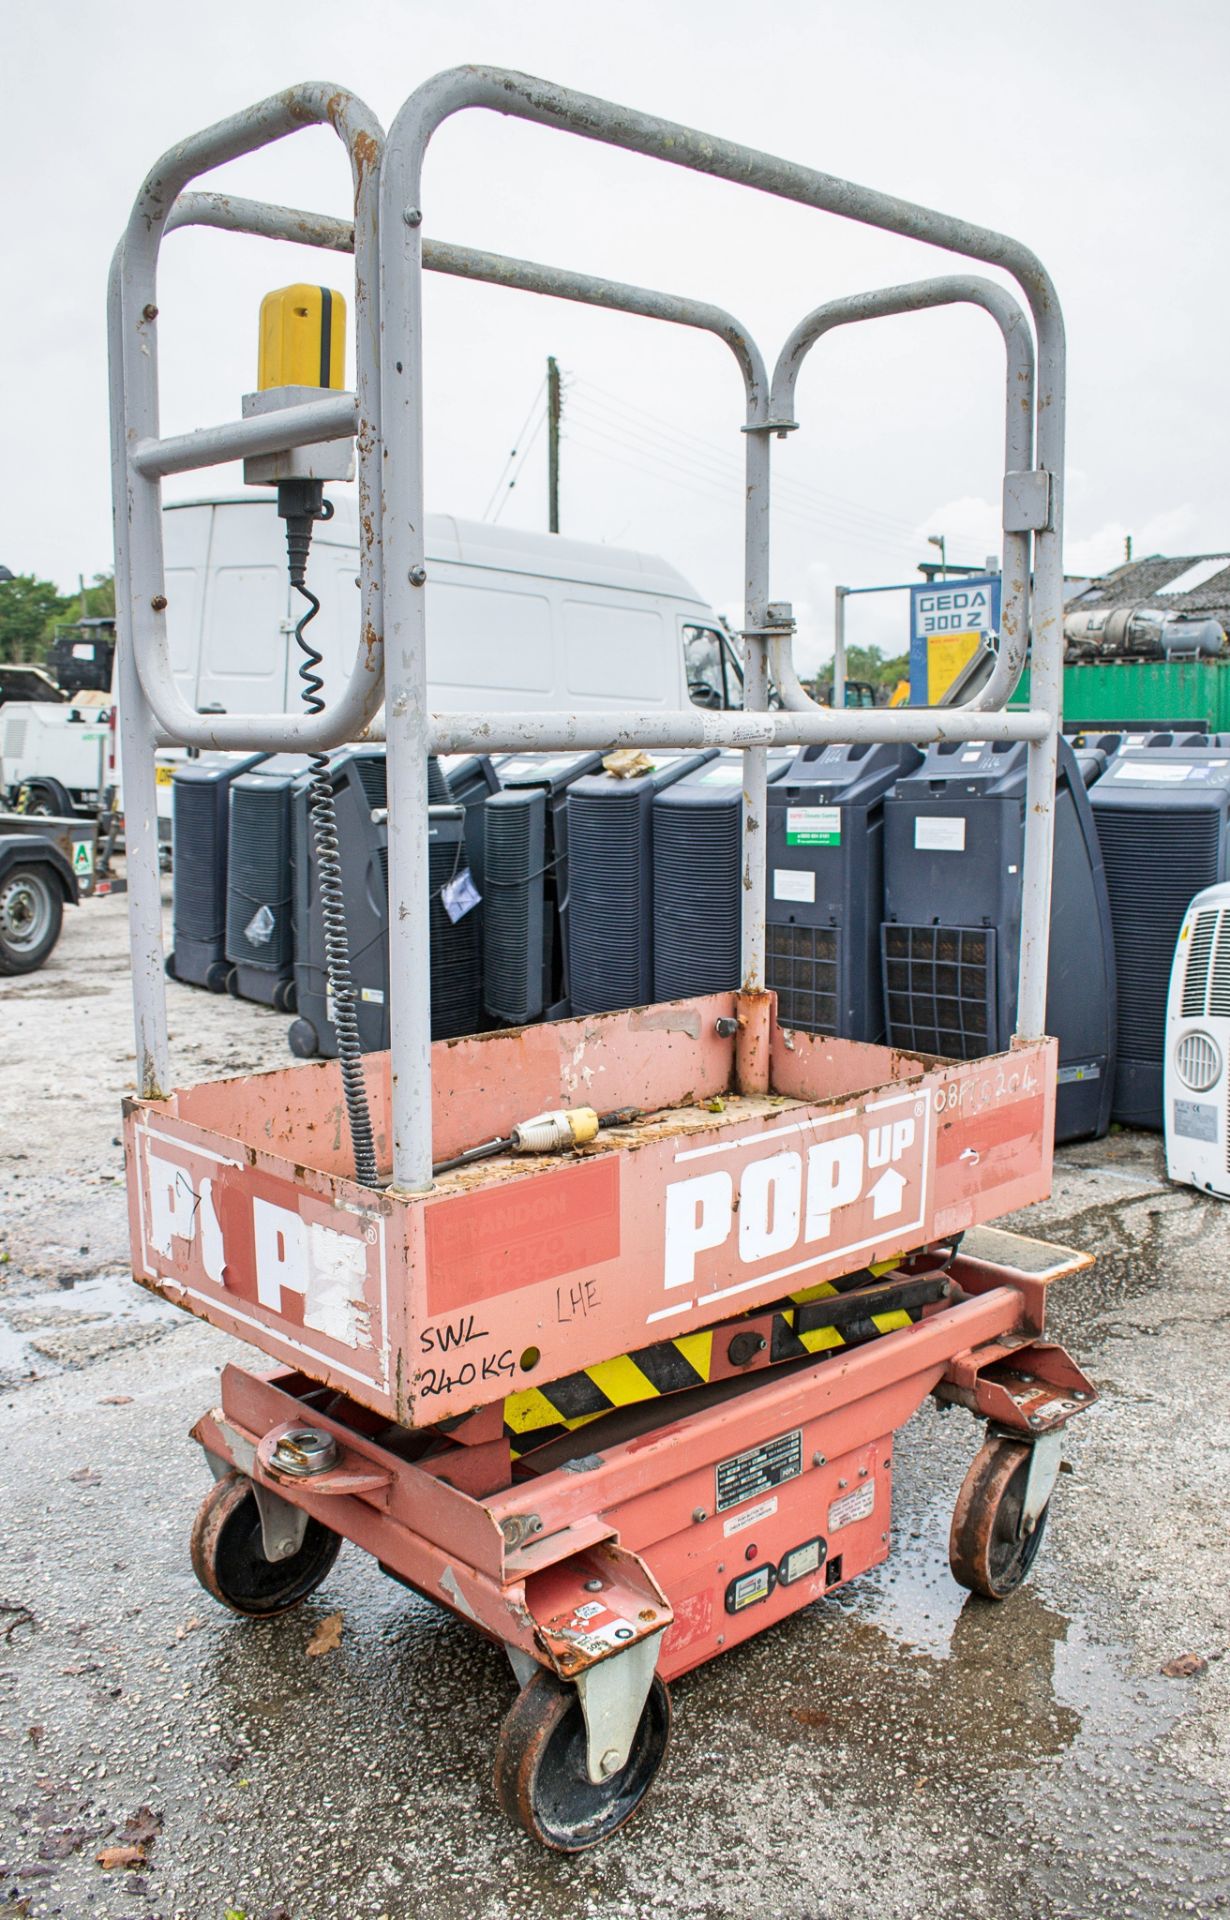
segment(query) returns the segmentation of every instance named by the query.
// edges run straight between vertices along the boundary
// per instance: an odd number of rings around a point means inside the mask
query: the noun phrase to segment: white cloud
[[[1131,537],[1133,558],[1140,559],[1155,554],[1182,554],[1191,547],[1194,517],[1192,506],[1185,504],[1148,516],[1133,529],[1118,520],[1107,521],[1093,533],[1065,538],[1064,555],[1065,571],[1070,575],[1099,575],[1121,565],[1126,557],[1126,542]]]
[[[977,496],[961,496],[937,507],[916,528],[914,537],[921,550],[931,558],[939,555],[928,551],[928,542],[932,535],[945,537],[949,563],[981,565],[988,556],[995,555],[998,562],[1002,544],[1001,507]]]

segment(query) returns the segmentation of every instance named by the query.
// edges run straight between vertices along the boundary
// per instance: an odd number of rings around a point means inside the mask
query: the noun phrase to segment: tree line
[[[54,583],[26,573],[0,579],[0,664],[41,663],[54,637],[56,627],[85,618],[113,616],[115,608],[114,581],[112,573],[94,574],[93,584],[64,595]]]

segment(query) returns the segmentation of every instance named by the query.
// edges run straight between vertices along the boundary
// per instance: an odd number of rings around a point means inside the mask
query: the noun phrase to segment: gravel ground
[[[970,1600],[949,1578],[945,1549],[950,1507],[978,1436],[964,1414],[925,1408],[897,1443],[897,1545],[889,1565],[676,1685],[673,1750],[640,1818],[606,1849],[571,1863],[546,1855],[502,1820],[489,1787],[493,1740],[514,1688],[501,1657],[348,1548],[321,1590],[294,1615],[263,1625],[228,1617],[193,1582],[185,1540],[207,1477],[186,1428],[215,1397],[218,1367],[245,1350],[134,1288],[129,1278],[117,1104],[133,1077],[122,899],[82,905],[46,970],[0,984],[0,1476],[0,1914],[116,1920],[598,1920],[671,1914],[683,1920],[918,1920],[919,1915],[1045,1920],[1230,1913],[1230,1614],[1224,1516],[1230,1507],[1229,1210],[1164,1182],[1157,1140],[1127,1133],[1060,1155],[1053,1199],[1016,1223],[1096,1252],[1099,1265],[1053,1295],[1055,1328],[1099,1382],[1102,1403],[1073,1426],[1045,1546],[1029,1586],[1001,1609]],[[171,1019],[179,1078],[286,1063],[284,1017],[172,986]],[[130,1872],[96,1865],[103,1848],[143,1842],[148,1864]],[[305,1652],[315,1627],[340,1610],[341,1646],[316,1659]],[[1189,1678],[1164,1678],[1162,1665],[1189,1652],[1208,1664]]]

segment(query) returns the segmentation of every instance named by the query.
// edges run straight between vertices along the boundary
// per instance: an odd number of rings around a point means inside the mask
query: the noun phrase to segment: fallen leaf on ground
[[[114,1406],[131,1404],[133,1397],[125,1394],[112,1394],[100,1397],[99,1404]]]
[[[1189,1652],[1175,1657],[1163,1665],[1160,1670],[1162,1675],[1169,1678],[1184,1677],[1191,1677],[1204,1671],[1208,1664],[1206,1659],[1198,1654]]]
[[[128,1817],[121,1832],[120,1839],[124,1843],[141,1847],[143,1851],[151,1846],[163,1824],[163,1815],[143,1804],[136,1812]]]
[[[60,1670],[61,1675],[67,1677],[75,1677],[100,1671],[100,1666],[98,1662],[90,1661],[82,1661],[70,1665]]]
[[[342,1636],[343,1616],[340,1611],[329,1616],[320,1623],[307,1645],[306,1652],[309,1657],[315,1657],[334,1650],[340,1645]]]
[[[201,1618],[193,1617],[188,1622],[181,1625],[176,1629],[175,1640],[180,1642],[190,1633],[203,1627],[204,1622]]]
[[[725,1111],[725,1102],[719,1097],[714,1097],[704,1102],[705,1110],[715,1113],[720,1113]]]
[[[105,1870],[121,1869],[144,1865],[146,1861],[146,1855],[144,1847],[137,1845],[115,1845],[103,1849],[96,1857],[96,1863]]]
[[[99,1484],[101,1480],[101,1475],[93,1469],[87,1466],[75,1470],[67,1476],[71,1483],[90,1486]]]
[[[27,1727],[27,1735],[31,1742],[37,1747],[41,1741],[44,1735],[45,1729],[42,1724],[35,1724]]]
[[[34,1616],[30,1608],[21,1603],[13,1604],[0,1600],[0,1621],[4,1622],[0,1628],[6,1641],[11,1639],[13,1634],[19,1626],[34,1623]]]
[[[46,1834],[40,1843],[38,1851],[40,1858],[47,1860],[63,1860],[82,1846],[88,1837],[86,1829],[80,1828],[67,1828],[59,1831]]]
[[[817,1728],[828,1724],[830,1717],[828,1713],[822,1710],[803,1707],[791,1709],[791,1717],[800,1725],[811,1728]]]

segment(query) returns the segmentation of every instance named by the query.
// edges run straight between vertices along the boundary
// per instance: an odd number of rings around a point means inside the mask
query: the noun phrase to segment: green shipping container
[[[1107,726],[1152,724],[1206,726],[1209,732],[1230,732],[1230,661],[1208,659],[1173,661],[1121,661],[1069,665],[1064,670],[1064,722]],[[1030,675],[1027,669],[1012,704],[1018,706],[1028,704]]]

